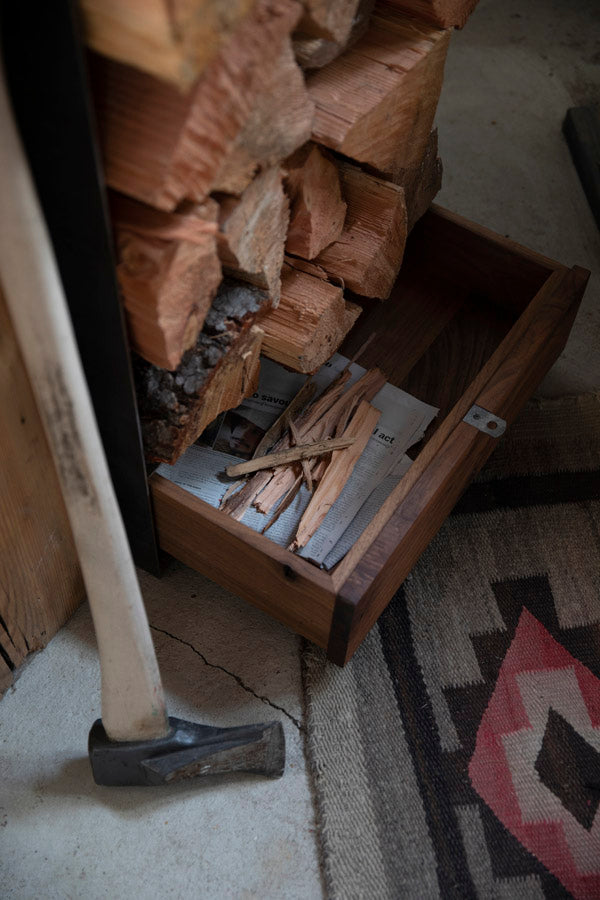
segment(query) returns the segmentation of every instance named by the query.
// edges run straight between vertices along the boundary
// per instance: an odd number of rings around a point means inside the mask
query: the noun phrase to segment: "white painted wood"
[[[55,461],[83,573],[97,637],[102,677],[102,720],[107,733],[114,740],[123,741],[159,737],[168,731],[163,690],[147,619],[125,531],[108,470],[49,238],[14,122],[0,64],[0,187],[1,207],[0,250],[0,280]]]

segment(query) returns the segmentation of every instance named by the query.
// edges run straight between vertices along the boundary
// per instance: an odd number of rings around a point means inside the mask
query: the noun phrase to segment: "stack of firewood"
[[[220,412],[237,405],[256,388],[261,353],[297,371],[311,373],[334,353],[362,310],[344,292],[385,301],[400,270],[407,234],[432,201],[442,182],[434,123],[451,27],[462,25],[477,0],[168,0],[82,0],[87,41],[92,49],[90,70],[117,252],[117,269],[132,346],[147,459],[172,463]]]

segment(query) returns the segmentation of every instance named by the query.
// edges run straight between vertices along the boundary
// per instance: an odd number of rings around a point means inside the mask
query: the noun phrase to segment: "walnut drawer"
[[[433,207],[413,229],[401,273],[392,295],[385,303],[370,302],[341,351],[352,355],[374,331],[376,335],[358,361],[365,366],[380,365],[392,383],[441,408],[410,469],[345,558],[328,574],[155,474],[150,480],[159,543],[165,551],[267,612],[328,651],[329,658],[342,666],[352,655],[499,440],[462,421],[474,403],[511,423],[562,351],[581,300],[590,273],[578,267],[569,268],[533,252],[441,208]]]

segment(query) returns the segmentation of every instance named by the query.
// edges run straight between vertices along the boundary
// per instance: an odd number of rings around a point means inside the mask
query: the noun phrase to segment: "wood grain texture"
[[[378,7],[388,6],[395,9],[402,13],[433,24],[442,28],[448,28],[455,27],[462,28],[477,5],[478,0],[378,0]]]
[[[339,238],[343,229],[348,204],[342,198],[339,175],[336,163],[320,148],[310,142],[286,160],[284,164],[286,172],[285,187],[290,200],[290,222],[286,242],[286,252],[311,260],[330,244]]]
[[[173,372],[152,365],[139,357],[134,358],[134,371],[145,453],[148,461],[173,463],[180,455],[222,411],[233,408],[256,389],[263,332],[257,325],[269,306],[268,296],[258,288],[230,279],[224,279],[194,347],[186,352],[179,367]]]
[[[293,0],[256,0],[249,14],[232,34],[188,93],[183,95],[174,87],[134,69],[96,56],[91,67],[93,93],[107,181],[114,189],[154,206],[171,211],[184,199],[202,202],[212,189],[226,157],[234,149],[237,138],[249,119],[257,99],[269,85],[271,76],[301,11],[300,5]]]
[[[222,277],[221,266],[217,251],[217,222],[219,207],[213,199],[176,213],[160,211],[111,191],[110,207],[117,248],[117,275],[122,293],[131,344],[134,350],[152,364],[173,370],[178,366],[185,351],[195,344]]]
[[[347,211],[343,230],[339,238],[323,250],[313,261],[333,277],[342,280],[345,287],[363,296],[385,299],[389,296],[401,266],[408,232],[405,196],[403,188],[388,181],[368,174],[355,166],[340,161],[338,167],[343,197],[347,204]]]
[[[328,66],[311,74],[307,81],[310,94],[316,105],[313,140],[369,166],[388,178],[394,177],[403,169],[418,165],[426,149],[441,88],[449,33],[413,19],[403,17],[387,7],[373,14],[368,30],[355,46]]]
[[[324,473],[303,514],[291,547],[295,550],[305,546],[323,522],[327,514],[341,493],[370,438],[381,415],[381,411],[372,406],[368,401],[362,400],[358,406],[351,420],[340,432],[342,436],[352,438],[353,444],[345,450],[338,450],[333,453]]]
[[[551,272],[560,267],[559,263],[496,233],[483,226],[470,222],[462,216],[433,204],[430,211],[424,215],[416,225],[411,235],[411,254],[417,263],[425,268],[430,248],[435,246],[436,265],[440,266],[447,281],[463,285],[467,283],[471,292],[487,298],[495,304],[517,314],[525,309],[537,291],[541,289]]]
[[[314,118],[314,103],[309,96],[302,72],[295,60],[290,40],[284,42],[279,58],[273,66],[267,84],[256,97],[248,119],[236,139],[214,181],[213,190],[239,195],[249,182],[259,167],[264,168],[277,164],[310,139]]]
[[[228,534],[235,523],[218,510],[205,514],[203,504],[188,495],[173,495],[170,519],[163,526],[164,542],[172,529],[176,536],[172,552],[211,576],[320,644],[328,643],[330,657],[341,664],[350,657],[441,524],[465,486],[495,446],[493,439],[461,421],[474,402],[511,421],[562,349],[589,275],[578,268],[571,270],[443,210],[433,208],[416,227],[408,243],[406,262],[389,301],[385,305],[361,301],[367,309],[343,347],[346,354],[359,350],[368,334],[376,333],[358,361],[367,366],[380,362],[393,384],[411,384],[429,400],[449,410],[433,429],[406,476],[347,555],[328,576],[306,562],[300,578],[318,579],[327,615],[312,606],[313,587],[306,588],[308,617],[319,617],[317,626],[302,618],[296,606],[291,613],[277,575],[288,564],[292,570],[303,561],[272,544],[255,544],[262,537],[246,529],[236,533],[242,545],[243,572],[231,573],[232,541]],[[224,528],[227,551],[212,550],[210,534],[218,527]],[[252,577],[263,565],[263,552],[271,562],[267,564],[269,586],[262,581],[254,592]],[[182,521],[177,510],[180,500],[189,507]],[[329,619],[332,594],[337,595],[333,617]],[[201,538],[187,536],[197,527]],[[205,532],[209,550],[202,549]]]
[[[333,609],[334,595],[329,576],[310,563],[279,547],[266,537],[257,533],[157,475],[153,475],[150,480],[158,536],[161,547],[186,564],[200,571],[322,647],[327,646]]]
[[[156,77],[172,83],[181,90],[188,89],[251,9],[253,0],[144,0],[80,0],[84,38],[90,48],[110,58],[137,68]]]
[[[330,651],[340,662],[348,659],[386,606],[394,592],[441,525],[466,485],[481,467],[495,446],[494,439],[463,422],[463,417],[475,402],[511,423],[564,347],[590,273],[577,268],[555,271],[449,414],[389,499],[334,573],[334,581],[339,591],[340,619],[346,626],[345,638],[333,625]]]
[[[29,654],[41,649],[72,614],[84,598],[84,589],[75,549],[58,481],[41,422],[6,307],[0,291],[0,393],[2,416],[0,442],[4,475],[0,483],[0,693],[11,684],[14,671]]]
[[[289,201],[283,189],[283,173],[279,167],[274,167],[259,174],[244,191],[239,199],[231,197],[221,198],[219,217],[219,240],[218,249],[223,268],[230,274],[265,290],[274,306],[279,302],[281,285],[281,272],[284,256],[284,250],[289,219]]]
[[[230,477],[240,477],[264,469],[268,469],[286,465],[299,461],[304,461],[350,447],[355,441],[354,437],[342,437],[338,438],[329,438],[325,440],[301,444],[295,442],[293,447],[286,450],[278,451],[261,456],[254,456],[249,460],[233,465],[227,466],[225,472]],[[294,424],[290,421],[290,431],[294,434]]]
[[[301,373],[313,373],[332,356],[354,324],[361,312],[361,307],[354,303],[345,301],[342,288],[293,268],[285,264],[282,270],[282,291],[278,308],[269,311],[260,324],[265,333],[262,354],[290,368]]]

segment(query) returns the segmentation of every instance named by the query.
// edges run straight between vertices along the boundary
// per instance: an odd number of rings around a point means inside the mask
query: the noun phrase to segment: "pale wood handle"
[[[120,741],[159,737],[168,732],[163,691],[147,619],[129,547],[107,466],[52,249],[21,144],[16,131],[5,84],[3,66],[0,59],[0,195],[2,199],[2,227],[0,231],[0,273],[3,290],[58,473],[87,590],[98,643],[102,677],[102,720],[109,738]]]

